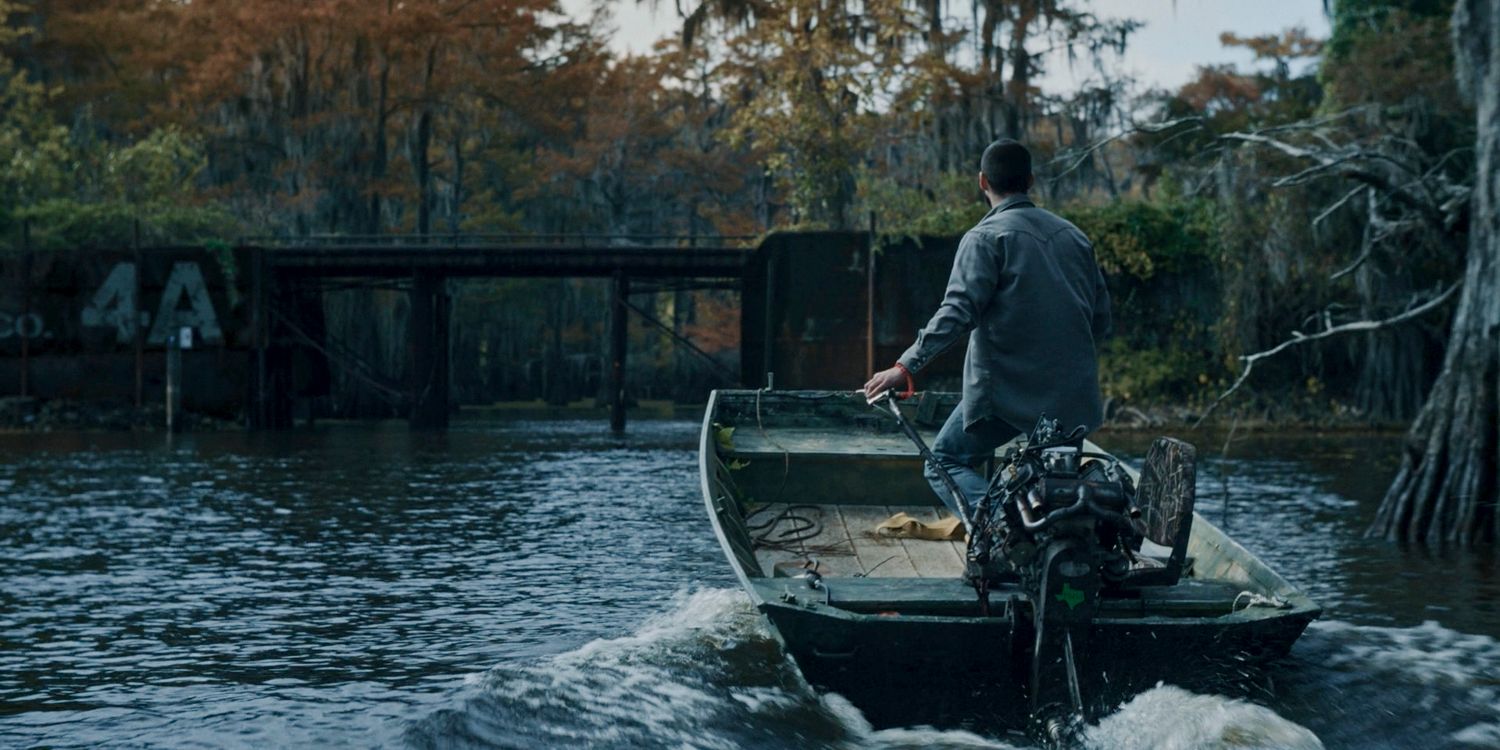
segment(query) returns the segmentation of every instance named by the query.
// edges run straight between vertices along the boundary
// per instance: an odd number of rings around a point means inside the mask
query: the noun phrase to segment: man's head
[[[986,148],[981,159],[980,187],[993,201],[1007,195],[1027,192],[1033,183],[1031,155],[1027,149],[1017,141],[1008,138],[995,141]]]

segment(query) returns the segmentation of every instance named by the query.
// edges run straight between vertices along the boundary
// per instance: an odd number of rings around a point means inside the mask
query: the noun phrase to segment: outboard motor
[[[1083,427],[1059,437],[1055,421],[1041,420],[1026,445],[1009,453],[978,508],[969,548],[967,574],[983,599],[992,585],[1004,577],[1018,577],[1031,602],[1034,641],[1029,689],[1033,717],[1053,720],[1052,734],[1058,733],[1058,717],[1086,713],[1078,677],[1078,659],[1085,650],[1100,591],[1124,581],[1142,537],[1136,527],[1135,486],[1114,457],[1082,451]]]
[[[1181,570],[1192,508],[1194,454],[1190,445],[1160,438],[1149,453],[1143,482],[1156,478],[1144,492],[1155,516],[1142,525],[1136,502],[1137,488],[1114,456],[1083,451],[1084,426],[1060,436],[1055,420],[1040,419],[1027,442],[1009,451],[982,499],[968,498],[896,406],[894,390],[869,399],[870,405],[890,414],[955,499],[969,539],[965,575],[978,593],[981,614],[989,615],[989,591],[1002,580],[1020,581],[1031,609],[1034,639],[1029,684],[1031,715],[1054,740],[1063,740],[1087,714],[1079,679],[1079,660],[1086,647],[1101,591],[1127,585],[1171,585]],[[1131,569],[1143,538],[1142,529],[1152,529],[1154,542],[1173,545],[1174,553],[1167,566],[1144,578]]]

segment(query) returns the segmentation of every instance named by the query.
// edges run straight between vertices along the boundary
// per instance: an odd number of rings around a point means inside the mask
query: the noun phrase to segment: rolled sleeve
[[[975,327],[986,307],[994,297],[1002,267],[1000,239],[971,230],[960,242],[942,303],[929,321],[919,332],[916,340],[897,361],[910,372],[918,372]]]

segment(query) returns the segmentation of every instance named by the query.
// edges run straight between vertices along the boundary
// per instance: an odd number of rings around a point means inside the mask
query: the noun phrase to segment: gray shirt
[[[968,332],[969,346],[964,365],[963,402],[965,427],[995,416],[1028,434],[1040,416],[1058,420],[1062,432],[1081,424],[1093,430],[1103,421],[1096,346],[1111,329],[1109,297],[1089,240],[1075,225],[1033,204],[1026,195],[1013,195],[1000,202],[961,240],[941,306],[898,362],[915,374]]]

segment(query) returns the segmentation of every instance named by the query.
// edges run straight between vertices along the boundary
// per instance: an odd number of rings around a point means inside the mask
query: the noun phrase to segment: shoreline
[[[1231,431],[1240,434],[1261,434],[1279,431],[1340,434],[1402,434],[1410,427],[1407,423],[1383,422],[1360,418],[1346,410],[1312,409],[1304,405],[1268,407],[1254,404],[1222,407],[1201,425],[1195,424],[1203,410],[1180,404],[1115,406],[1096,433],[1132,435],[1170,431],[1180,434],[1222,435]],[[0,433],[33,433],[59,431],[109,432],[165,432],[165,412],[163,404],[151,403],[139,407],[118,401],[97,401],[10,396],[0,398]],[[454,413],[455,419],[608,420],[609,409],[590,398],[564,404],[548,404],[540,400],[512,401],[460,406]],[[627,410],[631,420],[698,420],[705,404],[641,399]],[[190,412],[185,414],[188,431],[245,431],[244,420]],[[390,419],[318,418],[318,423],[353,424]]]
[[[166,432],[166,410],[162,403],[148,403],[138,407],[132,403],[114,400],[45,399],[27,396],[0,397],[0,433],[25,434],[62,431],[97,432],[103,433]],[[243,428],[242,422],[194,412],[184,412],[184,429],[191,431],[213,431]]]
[[[1280,414],[1252,406],[1222,407],[1198,425],[1203,410],[1176,405],[1162,406],[1128,407],[1130,413],[1122,414],[1126,409],[1119,410],[1104,422],[1097,432],[1138,433],[1166,430],[1184,430],[1190,433],[1222,434],[1231,431],[1248,434],[1290,430],[1301,432],[1322,432],[1342,434],[1403,434],[1410,428],[1407,422],[1372,420],[1344,411],[1302,409],[1286,410]]]

